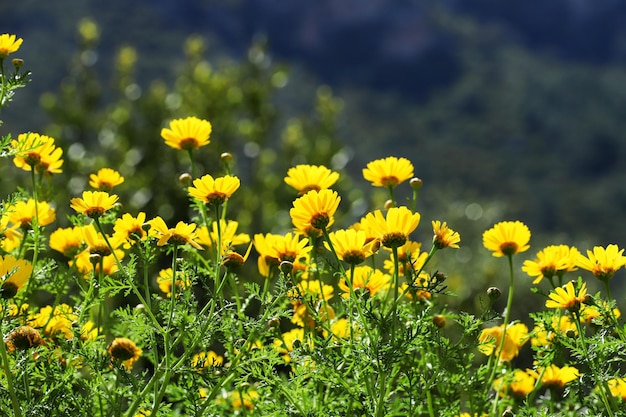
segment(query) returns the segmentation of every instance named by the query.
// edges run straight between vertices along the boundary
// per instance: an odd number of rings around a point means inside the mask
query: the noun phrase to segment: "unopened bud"
[[[220,159],[226,164],[227,164],[231,161],[233,157],[231,153],[225,152],[220,155]]]
[[[567,329],[569,330],[566,330],[565,334],[567,338],[571,338],[572,339],[576,337],[576,333],[575,330],[571,329]]]
[[[277,328],[280,324],[280,319],[277,317],[276,317],[269,319],[267,322],[267,326],[271,328]]]
[[[423,183],[423,182],[420,178],[414,177],[409,182],[409,184],[413,190],[418,190],[422,187]]]
[[[23,59],[15,58],[13,59],[12,60],[12,64],[16,70],[21,68],[22,67],[24,63]]]
[[[180,175],[178,179],[180,184],[183,186],[188,186],[190,185],[192,181],[192,177],[191,174],[187,173],[184,173]]]
[[[284,275],[289,275],[292,271],[294,266],[292,262],[288,261],[282,261],[279,266],[279,267],[281,271]]]
[[[390,210],[388,209],[395,207],[395,202],[394,204],[393,200],[388,199],[390,200],[385,201],[384,205],[384,209],[386,210]]]
[[[94,254],[90,254],[89,258],[91,263],[94,265],[98,264],[99,263],[101,259],[101,255],[97,253],[92,253]]]
[[[488,297],[492,300],[497,300],[501,295],[501,291],[499,288],[495,287],[490,287],[489,289],[488,287],[487,293]]]

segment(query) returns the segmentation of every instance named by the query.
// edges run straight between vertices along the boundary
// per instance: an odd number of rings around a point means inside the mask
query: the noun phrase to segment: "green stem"
[[[21,417],[22,414],[18,398],[16,396],[12,372],[10,368],[6,348],[4,341],[4,337],[3,340],[0,340],[0,357],[2,361],[2,365],[7,382],[7,390],[8,390],[12,405],[14,414],[15,417]]]

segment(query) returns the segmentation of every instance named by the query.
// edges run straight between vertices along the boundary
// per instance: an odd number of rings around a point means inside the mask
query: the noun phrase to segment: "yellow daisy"
[[[34,169],[36,172],[49,175],[62,172],[60,168],[63,164],[62,155],[62,149],[55,146],[53,138],[35,133],[24,133],[19,135],[17,139],[11,141],[10,150],[16,153],[13,162],[17,167],[27,171]]]
[[[121,218],[116,219],[114,226],[114,236],[124,242],[124,247],[128,249],[136,242],[147,237],[147,232],[143,229],[146,219],[146,213],[141,212],[135,217],[126,212]]]
[[[506,221],[498,223],[488,230],[483,233],[483,244],[487,249],[492,251],[494,257],[510,256],[530,249],[528,243],[531,237],[531,233],[526,225],[519,221]]]
[[[433,239],[433,244],[436,248],[441,249],[449,247],[452,248],[459,248],[460,236],[458,233],[448,227],[446,222],[442,222],[438,220],[432,222],[434,234]]]
[[[74,210],[91,218],[98,218],[105,214],[109,210],[113,208],[118,200],[118,195],[110,195],[106,192],[100,191],[84,191],[82,194],[82,198],[73,198],[71,201],[71,206]]]
[[[363,176],[365,179],[371,182],[373,186],[392,188],[414,176],[413,166],[409,160],[405,158],[390,157],[376,160],[368,163],[366,168],[362,170]]]
[[[127,370],[132,369],[133,364],[141,357],[142,349],[138,348],[132,340],[125,338],[115,338],[107,350],[109,353],[113,362],[121,362]]]
[[[173,272],[172,268],[168,268],[160,271],[157,279],[157,283],[160,289],[168,298],[171,297],[172,290]],[[176,294],[179,294],[181,290],[185,289],[191,285],[189,278],[181,271],[177,271],[176,278]]]
[[[485,355],[490,356],[501,350],[499,360],[507,362],[518,356],[520,348],[525,344],[528,339],[528,329],[526,325],[521,323],[508,324],[503,347],[501,347],[502,337],[504,330],[504,325],[495,326],[490,328],[483,329],[479,337],[479,351]]]
[[[541,378],[541,382],[544,386],[551,387],[557,387],[561,389],[568,383],[577,379],[581,375],[576,367],[566,366],[560,368],[552,363],[551,365],[543,370],[543,374]],[[542,370],[541,368],[537,370],[541,374]]]
[[[102,168],[95,174],[90,174],[90,180],[89,185],[97,190],[108,192],[111,192],[112,188],[123,183],[124,181],[124,177],[120,175],[120,173],[110,168]]]
[[[196,117],[189,117],[182,119],[176,119],[171,121],[169,127],[161,129],[161,137],[165,140],[165,144],[175,149],[184,150],[194,150],[210,143],[209,137],[212,131],[212,126],[209,121],[200,119]]]
[[[406,243],[410,234],[417,228],[420,220],[420,213],[414,213],[405,206],[390,208],[384,217],[380,210],[367,214],[364,220],[367,226],[380,241],[383,246],[390,248],[398,248]]]
[[[13,34],[0,34],[0,59],[4,59],[10,54],[17,51],[20,47],[23,41],[23,38],[18,38]]]
[[[201,352],[194,354],[191,360],[191,365],[198,370],[202,370],[208,367],[221,367],[224,362],[223,356],[219,355],[215,352],[211,350],[209,351]]]
[[[538,252],[535,260],[526,260],[522,266],[522,270],[532,277],[536,277],[532,284],[537,284],[545,277],[549,279],[555,276],[562,276],[567,272],[576,270],[576,263],[580,254],[578,250],[574,247],[570,247],[566,245],[551,245]]]
[[[586,295],[586,283],[583,283],[577,293],[572,280],[562,287],[558,287],[551,291],[549,295],[550,299],[546,301],[545,306],[548,308],[564,308],[570,311],[579,311],[582,303],[584,302]]]
[[[157,244],[159,246],[163,246],[168,243],[175,245],[182,245],[188,243],[195,248],[201,250],[204,248],[196,242],[196,224],[188,224],[181,221],[178,222],[175,228],[168,228],[162,217],[156,217],[148,222],[150,225],[149,235],[158,239]]]
[[[66,304],[61,304],[54,307],[50,306],[46,306],[39,309],[39,312],[32,315],[28,324],[34,328],[41,329],[46,336],[51,337],[61,334],[68,340],[74,338],[73,325],[78,319],[78,315],[74,312],[72,307]]]
[[[3,256],[5,257],[0,256],[0,297],[7,299],[12,298],[21,290],[28,280],[32,272],[33,268],[31,264],[25,260],[19,259],[19,260],[9,255]]]
[[[55,221],[56,217],[55,209],[50,206],[47,202],[40,201],[35,204],[35,200],[29,199],[26,201],[19,201],[8,207],[6,215],[9,223],[13,224],[23,230],[27,230],[31,229],[33,220],[37,217],[39,227],[40,226],[45,226]]]
[[[12,331],[5,337],[5,342],[10,353],[16,350],[22,350],[22,351],[44,345],[45,343],[40,334],[39,331],[29,326],[21,326]]]
[[[290,215],[296,230],[303,232],[310,231],[311,229],[320,230],[325,229],[333,224],[334,220],[334,215],[341,199],[336,192],[328,189],[318,191],[313,190],[298,198],[293,202],[293,206],[290,210]],[[314,235],[316,231],[311,231]]]
[[[335,252],[340,259],[351,265],[357,265],[361,263],[378,249],[377,241],[373,240],[366,244],[366,233],[360,230],[348,229],[329,233],[329,238]],[[330,250],[330,244],[325,240],[324,245]]]
[[[602,281],[608,281],[614,276],[615,272],[626,265],[626,256],[623,256],[624,249],[619,249],[617,245],[611,244],[605,248],[598,246],[594,247],[593,251],[587,250],[587,256],[579,255],[577,265],[581,268],[590,271],[598,279]]]
[[[60,228],[51,233],[49,240],[49,244],[50,248],[61,253],[68,258],[72,258],[80,249],[83,243],[83,237],[81,227],[73,227],[71,228]]]
[[[231,197],[234,192],[240,187],[240,181],[237,177],[228,175],[214,179],[212,176],[207,174],[200,178],[193,181],[193,187],[188,187],[188,191],[191,196],[197,200],[201,201],[211,206],[218,206],[222,204]]]
[[[626,403],[626,378],[614,378],[616,379],[611,379],[606,382],[612,395],[617,398],[621,398]]]
[[[318,191],[330,188],[339,178],[339,174],[324,166],[302,164],[291,168],[288,170],[287,175],[284,179],[285,183],[297,190],[301,195],[305,194],[309,191],[314,190]]]
[[[495,379],[493,383],[493,386],[502,398],[509,395],[519,400],[522,400],[534,390],[537,375],[534,371],[528,370],[515,369],[513,372],[506,375],[504,377]]]
[[[391,280],[390,276],[377,269],[374,269],[368,266],[360,266],[355,268],[354,269],[354,274],[352,278],[352,287],[353,291],[360,289],[365,290],[370,297],[387,288]],[[345,278],[341,278],[338,284],[339,289],[343,292],[341,297],[346,298],[350,298],[350,288]]]

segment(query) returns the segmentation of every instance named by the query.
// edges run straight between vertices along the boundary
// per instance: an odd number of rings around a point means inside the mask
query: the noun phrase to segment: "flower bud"
[[[220,155],[220,159],[226,164],[227,164],[231,161],[233,157],[231,153],[225,152]]]
[[[192,181],[192,177],[191,174],[187,173],[184,173],[180,175],[178,179],[180,184],[183,186],[188,186],[190,185]]]
[[[20,69],[23,65],[24,63],[23,59],[15,58],[13,59],[12,60],[12,64],[16,70]]]
[[[422,187],[423,183],[423,182],[420,178],[414,177],[409,182],[409,184],[413,190],[418,190]]]
[[[446,326],[446,320],[445,316],[441,315],[434,315],[432,319],[433,323],[439,328],[442,328]]]
[[[384,209],[386,210],[390,210],[388,209],[395,207],[395,203],[393,201],[389,199],[390,200],[385,201],[384,205]]]
[[[288,275],[292,272],[293,268],[293,263],[289,261],[282,261],[279,266],[279,267],[281,271],[284,275]]]
[[[499,288],[495,287],[490,287],[489,289],[488,287],[487,293],[488,297],[493,301],[497,300],[501,295],[501,291]]]

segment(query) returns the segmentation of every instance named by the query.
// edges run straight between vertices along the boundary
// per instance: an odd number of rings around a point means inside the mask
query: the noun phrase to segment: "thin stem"
[[[15,417],[21,417],[22,415],[20,406],[19,401],[16,395],[15,390],[12,372],[10,368],[5,344],[4,340],[0,340],[0,357],[2,361],[3,370],[7,381],[7,388],[10,397]]]

